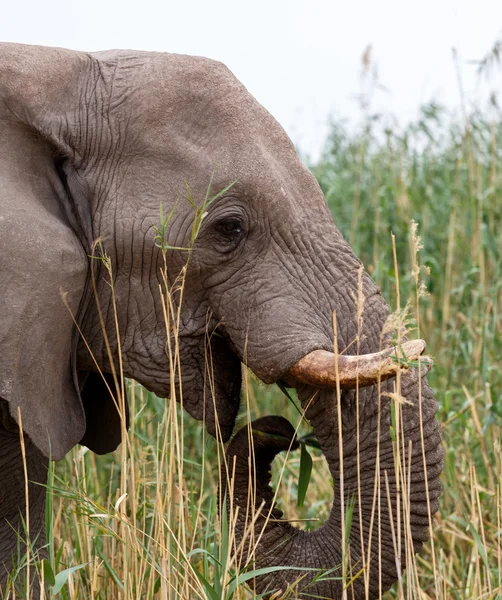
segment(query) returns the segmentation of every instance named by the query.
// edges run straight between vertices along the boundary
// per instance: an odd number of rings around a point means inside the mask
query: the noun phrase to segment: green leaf
[[[188,559],[189,558],[198,554],[202,554],[206,556],[215,567],[217,566],[221,568],[221,563],[211,552],[206,549],[202,548],[197,548],[192,550],[186,555]]]
[[[299,444],[304,444],[307,446],[313,447],[317,449],[321,449],[320,443],[319,442],[314,432],[310,432],[310,433],[298,439]]]
[[[221,596],[216,592],[206,578],[199,572],[195,570],[195,573],[202,585],[205,592],[210,600],[221,600]]]
[[[122,590],[124,586],[123,583],[118,575],[115,571],[107,558],[104,554],[101,549],[97,548],[97,552],[100,557],[103,561],[106,570],[114,581],[117,586]]]
[[[281,382],[277,382],[277,385],[281,391],[288,399],[293,405],[295,407],[299,414],[303,414],[302,413],[295,401],[292,397],[287,389]]]
[[[304,443],[301,447],[300,469],[298,485],[298,495],[297,504],[299,508],[303,507],[304,501],[309,484],[311,476],[312,468],[312,459]]]
[[[267,439],[274,439],[288,442],[292,441],[287,437],[279,434],[275,434],[258,430],[254,429],[252,429],[253,436],[259,437]]]
[[[233,182],[229,184],[223,189],[214,196],[209,199],[209,195],[212,183],[214,172],[213,172],[206,194],[206,199],[203,206],[206,210],[211,204],[222,196],[237,183],[238,179],[234,180]]]
[[[69,576],[73,573],[87,566],[88,563],[84,563],[77,566],[71,567],[64,570],[58,573],[55,577],[55,583],[52,590],[52,595],[54,596],[59,593],[68,580]]]
[[[41,566],[43,571],[45,583],[51,587],[52,587],[56,584],[54,573],[51,566],[50,562],[46,559],[45,559],[41,561]]]
[[[304,571],[307,572],[316,571],[318,570],[306,567],[276,566],[273,566],[249,571],[243,574],[240,574],[232,580],[227,589],[228,591],[232,593],[236,590],[238,586],[248,581],[253,578],[279,571],[292,570]]]
[[[483,543],[482,538],[476,530],[471,522],[468,523],[468,528],[471,533],[473,537],[479,553],[482,559],[486,569],[486,573],[490,572],[490,568],[487,557],[486,548]]]

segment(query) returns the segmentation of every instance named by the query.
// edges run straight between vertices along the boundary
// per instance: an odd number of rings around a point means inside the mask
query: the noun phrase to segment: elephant
[[[379,465],[395,504],[397,478],[393,456],[391,401],[384,394],[395,393],[396,378],[400,379],[403,402],[400,434],[410,467],[410,522],[415,552],[429,536],[429,521],[438,508],[442,452],[436,401],[422,371],[412,368],[402,371],[391,355],[400,355],[387,328],[389,307],[336,226],[317,181],[303,164],[285,131],[223,64],[202,57],[124,50],[89,53],[63,49],[6,43],[0,45],[0,282],[0,482],[0,537],[0,589],[4,586],[23,527],[26,498],[24,465],[29,479],[30,535],[43,553],[44,484],[49,460],[59,460],[79,442],[99,454],[113,451],[120,442],[126,416],[117,409],[114,393],[119,359],[120,375],[137,381],[160,397],[168,397],[173,384],[161,292],[165,278],[174,283],[183,272],[184,291],[175,296],[180,315],[177,333],[181,373],[175,381],[182,391],[184,409],[224,443],[231,438],[241,398],[242,363],[266,384],[280,382],[295,389],[328,462],[336,487],[343,455],[346,496],[356,493],[354,515],[362,511],[362,528],[355,518],[350,535],[351,560],[358,562],[371,530],[367,517],[373,505],[375,467]],[[339,497],[336,493],[331,516],[326,525],[309,536],[281,523],[268,523],[259,550],[258,564],[335,567],[340,555]],[[371,574],[365,591],[356,578],[353,598],[376,597],[399,575],[391,532],[393,521],[382,512],[381,529],[373,531]],[[259,589],[280,588],[292,575],[284,569],[255,582]],[[240,459],[250,450],[238,433],[228,450],[237,462],[236,477],[241,475]],[[339,582],[310,584],[309,593],[339,598]],[[256,458],[268,464],[285,443],[275,441]],[[266,468],[259,471],[256,494],[268,503]],[[261,426],[285,433],[289,445],[294,436],[284,422],[266,421]],[[194,237],[194,206],[207,208],[199,216]],[[208,352],[211,357],[213,382],[205,376]],[[382,475],[377,491],[386,499],[387,488]],[[360,478],[355,477],[356,455],[364,468]],[[236,486],[236,503],[246,493]],[[105,274],[110,264],[113,286]]]

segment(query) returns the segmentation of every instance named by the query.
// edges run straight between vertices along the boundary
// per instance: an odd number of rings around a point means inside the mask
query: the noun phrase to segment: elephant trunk
[[[412,370],[401,377],[400,396],[395,395],[395,382],[389,381],[360,391],[342,392],[339,408],[336,391],[315,389],[310,386],[298,386],[298,393],[306,416],[313,428],[328,463],[334,484],[334,501],[328,521],[317,530],[309,533],[297,529],[281,518],[282,514],[273,504],[273,492],[269,485],[271,462],[278,452],[298,447],[293,428],[283,417],[264,417],[237,433],[227,450],[229,468],[233,471],[233,488],[226,505],[238,507],[237,542],[243,541],[246,556],[253,569],[275,566],[290,567],[257,577],[254,584],[258,593],[284,590],[297,581],[296,597],[341,598],[345,587],[349,586],[348,598],[378,598],[398,578],[407,556],[413,555],[428,538],[430,517],[437,509],[441,487],[439,476],[442,469],[441,437],[435,415],[437,406],[431,391],[417,370]]]

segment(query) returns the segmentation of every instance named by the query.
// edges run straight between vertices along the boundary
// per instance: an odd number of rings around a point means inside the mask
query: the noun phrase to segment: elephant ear
[[[86,55],[62,50],[0,43],[0,202],[0,397],[8,403],[11,417],[17,421],[20,409],[23,429],[45,455],[58,460],[85,435],[85,419],[72,358],[75,354],[77,338],[73,318],[77,316],[86,282],[89,261],[82,239],[75,232],[75,207],[71,204],[68,191],[57,170],[62,156],[76,156],[74,141],[85,125],[79,109],[83,81],[90,58]]]

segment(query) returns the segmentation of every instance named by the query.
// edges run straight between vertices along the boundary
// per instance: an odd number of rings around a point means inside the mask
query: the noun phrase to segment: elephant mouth
[[[421,376],[426,375],[433,363],[424,353],[427,344],[422,340],[410,340],[396,346],[392,346],[378,352],[356,355],[336,354],[323,349],[315,349],[304,355],[280,375],[272,376],[266,381],[262,374],[255,371],[253,364],[246,363],[264,383],[281,382],[287,387],[298,388],[306,384],[309,388],[345,391],[360,388],[372,386],[393,378],[400,372],[405,372],[419,363]],[[240,366],[242,356],[223,325],[220,322],[214,330],[216,336],[211,336],[210,351],[214,367],[212,374],[215,379],[213,387],[205,396],[206,406],[204,414],[200,411],[201,401],[191,402],[190,397],[185,395],[185,407],[192,416],[199,419],[205,418],[207,428],[210,434],[216,437],[219,428],[223,441],[227,441],[231,436],[240,404],[241,377]],[[218,416],[218,428],[215,422],[215,411]],[[201,366],[204,361],[201,354]]]
[[[421,369],[427,373],[432,365],[431,359],[423,355],[426,345],[424,340],[411,340],[375,353],[359,355],[340,355],[324,350],[314,350],[302,358],[291,367],[287,374],[287,378],[319,388],[333,389],[338,388],[346,390],[370,386],[395,377],[400,370],[407,370],[415,361],[419,360]]]

